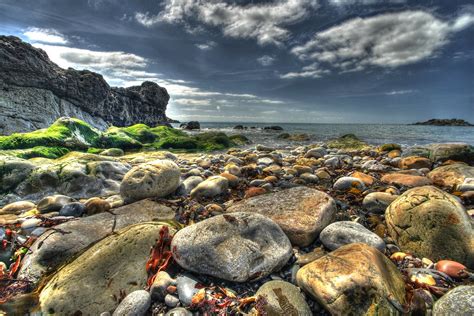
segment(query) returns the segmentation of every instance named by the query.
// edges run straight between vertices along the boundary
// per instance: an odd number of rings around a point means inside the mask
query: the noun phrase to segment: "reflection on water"
[[[345,134],[354,134],[358,137],[371,144],[396,143],[406,146],[420,145],[424,144],[446,142],[463,142],[474,145],[474,127],[442,126],[404,125],[387,124],[383,125],[379,124],[308,124],[286,123],[277,124],[263,123],[245,123],[225,122],[219,123],[201,122],[201,126],[202,130],[210,129],[215,130],[215,129],[232,134],[237,133],[244,134],[256,143],[260,143],[280,145],[289,143],[275,138],[282,132],[293,133],[304,133],[311,136],[311,142],[323,141],[341,136]],[[276,125],[283,127],[285,131],[273,131],[261,130],[265,126],[269,126]],[[233,130],[234,125],[242,125],[249,128],[245,130]],[[250,127],[258,127],[255,129],[250,129]]]

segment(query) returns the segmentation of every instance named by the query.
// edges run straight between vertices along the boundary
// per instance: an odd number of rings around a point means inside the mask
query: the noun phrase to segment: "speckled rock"
[[[439,299],[435,304],[433,308],[433,316],[446,316],[450,315],[465,316],[470,316],[474,314],[474,285],[465,285],[463,286],[459,286],[451,290]]]
[[[305,187],[298,187],[263,195],[244,200],[228,208],[226,212],[239,212],[258,213],[270,218],[280,226],[293,244],[300,246],[306,246],[312,243],[323,229],[334,220],[336,212],[336,206],[334,201],[330,196],[323,192],[313,189]]]
[[[330,250],[334,250],[351,243],[364,243],[377,249],[382,252],[385,247],[385,241],[377,235],[358,223],[349,221],[338,221],[340,222],[335,222],[329,225],[321,232],[319,237],[323,245]]]
[[[170,160],[157,160],[139,165],[133,168],[125,175],[120,187],[120,192],[123,197],[128,200],[138,200],[151,197],[164,197],[169,195],[175,191],[178,188],[180,180],[180,171],[177,165]]]
[[[315,299],[330,313],[334,315],[343,315],[347,314],[360,315],[368,314],[381,315],[397,314],[397,312],[385,298],[390,297],[401,304],[405,304],[405,282],[394,264],[378,250],[365,244],[357,243],[346,245],[302,267],[297,273],[297,284]]]
[[[413,253],[420,257],[425,257],[435,261],[443,259],[449,259],[460,262],[471,268],[474,268],[474,234],[469,217],[461,203],[453,196],[433,186],[425,186],[408,190],[387,207],[385,215],[389,234],[398,244],[403,251]]]
[[[151,298],[149,292],[142,290],[136,290],[127,295],[120,303],[118,307],[117,307],[112,315],[115,316],[127,316],[131,315],[136,316],[140,316],[145,315],[151,304]]]
[[[267,282],[259,288],[255,295],[264,297],[266,302],[262,307],[268,316],[285,316],[289,315],[300,316],[311,316],[312,313],[306,301],[299,288],[288,282],[275,280]],[[257,315],[256,311],[251,315]]]
[[[272,272],[279,269],[288,261],[292,252],[291,243],[278,225],[269,219],[259,214],[233,213],[213,217],[182,229],[173,238],[171,247],[173,252],[173,256],[179,265],[188,270],[236,282],[243,282],[255,280],[268,275]]]
[[[122,290],[128,293],[141,289],[146,285],[147,275],[144,268],[149,256],[150,247],[154,245],[162,225],[155,223],[143,223],[126,228],[102,240],[87,250],[72,262],[67,265],[51,278],[42,290],[39,296],[40,308],[43,313],[54,313],[60,315],[71,315],[80,312],[84,315],[96,315],[105,310],[109,311],[114,310],[118,305],[118,301],[113,298]]]

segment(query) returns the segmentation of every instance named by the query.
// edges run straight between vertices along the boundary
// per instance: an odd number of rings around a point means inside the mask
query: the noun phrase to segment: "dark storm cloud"
[[[474,98],[472,88],[474,80],[474,42],[470,35],[474,27],[474,7],[465,1],[291,0],[240,1],[168,0],[96,0],[80,1],[26,0],[22,1],[0,0],[0,32],[19,36],[46,51],[52,60],[62,66],[101,72],[111,85],[129,86],[148,79],[166,87],[172,96],[168,115],[183,120],[192,119],[222,121],[369,122],[409,122],[435,117],[457,117],[474,120]]]

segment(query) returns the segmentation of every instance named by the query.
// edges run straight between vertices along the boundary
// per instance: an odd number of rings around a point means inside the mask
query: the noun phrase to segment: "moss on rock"
[[[0,154],[4,154],[24,159],[28,159],[40,157],[44,158],[55,159],[61,157],[70,152],[70,149],[64,147],[52,146],[37,146],[35,147],[26,149],[12,150],[4,151],[0,151]]]
[[[347,134],[335,139],[328,141],[328,147],[333,148],[349,150],[359,150],[364,149],[368,147],[367,143],[361,140],[356,136],[353,134]]]

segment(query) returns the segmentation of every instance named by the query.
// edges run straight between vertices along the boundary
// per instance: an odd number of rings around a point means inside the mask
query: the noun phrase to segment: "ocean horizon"
[[[370,144],[377,145],[387,143],[397,143],[405,147],[435,143],[447,143],[460,142],[474,145],[474,127],[466,126],[441,126],[419,125],[397,124],[373,124],[351,123],[279,123],[257,122],[200,122],[201,126],[201,130],[215,130],[233,134],[243,134],[250,138],[254,143],[260,143],[278,145],[288,144],[287,140],[278,139],[277,136],[282,133],[299,134],[307,134],[310,140],[298,142],[302,144],[316,142],[322,142],[348,134],[353,134]],[[267,126],[274,126],[276,125],[282,127],[282,131],[268,130],[262,129]],[[245,129],[233,129],[237,125],[242,125]],[[172,126],[179,126],[178,122]]]

